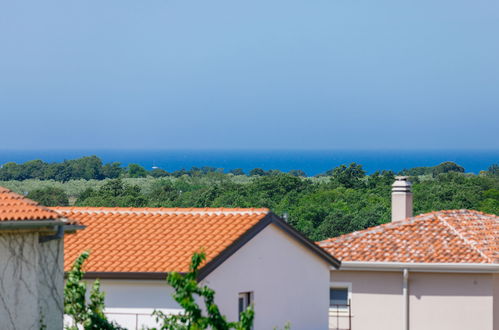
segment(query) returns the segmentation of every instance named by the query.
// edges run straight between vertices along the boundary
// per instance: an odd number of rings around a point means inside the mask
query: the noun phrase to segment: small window
[[[238,303],[239,319],[240,317],[240,313],[244,311],[249,306],[253,303],[253,293],[251,292],[241,292],[243,293],[239,293]]]
[[[330,288],[330,307],[347,307],[349,304],[349,289],[347,288],[341,288],[334,287]]]

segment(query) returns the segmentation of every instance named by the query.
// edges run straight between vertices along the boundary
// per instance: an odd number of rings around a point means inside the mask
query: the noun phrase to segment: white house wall
[[[63,270],[64,266],[63,243],[63,239],[55,239],[50,241],[39,243],[39,256],[38,260],[39,264],[38,279],[38,302],[41,316],[40,318],[47,329],[62,329],[64,308],[63,304],[64,302],[63,296],[64,294],[64,275]]]
[[[215,300],[223,314],[227,315],[230,321],[238,320],[238,293],[250,291],[254,293],[254,302],[256,315],[254,329],[259,330],[273,329],[275,326],[282,329],[288,321],[293,330],[303,330],[328,329],[329,279],[329,265],[273,225],[270,225],[253,238],[210,274],[201,282],[216,290]],[[106,313],[108,317],[131,330],[140,329],[142,325],[149,326],[155,325],[154,319],[150,315],[155,308],[167,313],[180,311],[179,307],[172,297],[173,289],[167,285],[165,281],[123,280],[101,280],[102,289],[106,294]]]
[[[255,318],[254,329],[259,330],[281,328],[288,322],[293,330],[328,329],[329,279],[329,266],[321,259],[286,234],[275,225],[269,225],[210,274],[203,282],[216,291],[216,296],[215,300],[223,313],[228,316],[229,321],[235,321],[238,317],[238,292],[252,292],[254,296]]]
[[[467,330],[471,329],[490,330],[497,330],[497,320],[494,326],[494,315],[498,312],[493,310],[494,278],[493,274],[422,273],[411,272],[409,276],[409,317],[411,330]],[[337,271],[331,271],[331,280],[335,282],[350,282],[352,287],[352,329],[359,330],[370,330],[374,329],[393,330],[403,329],[403,306],[402,287],[403,281],[401,272]],[[331,317],[331,322],[335,322],[335,318]]]
[[[175,302],[172,296],[174,289],[167,285],[166,279],[161,281],[157,280],[101,280],[101,289],[105,294],[106,314],[110,320],[115,321],[122,326],[130,330],[140,329],[144,326],[150,327],[157,325],[153,316],[150,316],[154,310],[159,310],[165,313],[178,313],[180,309],[179,305]]]
[[[0,312],[1,328],[7,330],[20,330],[39,329],[39,318],[40,316],[38,302],[38,233],[8,234],[3,232],[0,237]]]

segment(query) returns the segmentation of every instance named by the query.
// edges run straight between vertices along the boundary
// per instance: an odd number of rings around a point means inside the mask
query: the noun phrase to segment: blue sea
[[[35,159],[39,159],[49,162],[58,162],[68,159],[75,159],[83,156],[96,155],[106,162],[120,162],[124,166],[134,162],[148,169],[156,166],[170,172],[182,169],[189,169],[194,166],[199,167],[206,166],[222,168],[226,171],[237,168],[241,168],[247,171],[258,167],[266,170],[277,169],[284,171],[295,169],[301,169],[311,176],[322,173],[339,165],[354,162],[362,165],[367,172],[371,173],[378,170],[392,170],[397,172],[405,168],[424,166],[433,166],[445,161],[452,161],[464,167],[467,172],[477,173],[488,168],[492,163],[499,163],[499,150],[492,150],[468,151],[464,150],[412,151],[380,150],[376,151],[318,150],[311,151],[299,150],[275,150],[271,151],[241,150],[144,150],[45,150],[27,151],[5,150],[0,152],[0,165],[10,161],[19,163]]]

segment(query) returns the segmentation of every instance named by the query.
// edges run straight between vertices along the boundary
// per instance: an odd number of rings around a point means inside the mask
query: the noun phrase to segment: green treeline
[[[60,162],[48,163],[41,160],[34,160],[19,164],[12,162],[6,163],[0,166],[0,181],[8,181],[13,180],[20,181],[32,179],[66,182],[70,180],[101,180],[111,178],[141,178],[150,176],[155,178],[172,176],[171,177],[193,176],[210,173],[224,173],[224,169],[211,167],[193,167],[189,170],[182,169],[170,173],[160,168],[156,168],[149,171],[137,164],[130,164],[126,167],[122,167],[119,162],[103,164],[102,160],[96,156],[89,156],[77,159]],[[259,168],[255,168],[248,172],[248,176],[263,176],[270,175],[280,172],[276,170],[265,171]],[[237,175],[247,175],[241,168],[229,170],[228,174]],[[306,176],[305,172],[298,170],[293,170],[288,173],[295,176]]]
[[[149,207],[267,207],[282,216],[313,240],[318,240],[362,229],[389,221],[391,188],[396,173],[389,171],[380,171],[367,176],[361,165],[354,163],[337,167],[317,177],[306,177],[299,171],[287,173],[257,169],[246,175],[239,170],[235,173],[224,173],[219,169],[207,168],[184,170],[159,177],[137,165],[122,168],[116,163],[103,165],[97,157],[86,157],[77,160],[58,163],[63,172],[51,172],[56,165],[35,161],[22,164],[23,170],[17,170],[18,179],[12,179],[13,165],[6,164],[0,170],[0,176],[3,180],[0,184],[47,206],[64,205],[96,206]],[[434,167],[408,169],[399,173],[409,175],[413,185],[415,214],[444,209],[474,209],[499,215],[499,165],[494,165],[477,175],[465,173],[463,168],[453,163],[447,162]],[[52,174],[47,176],[42,169]]]

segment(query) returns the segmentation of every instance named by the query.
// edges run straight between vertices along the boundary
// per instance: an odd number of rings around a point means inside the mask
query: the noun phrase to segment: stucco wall
[[[63,322],[63,311],[64,280],[63,265],[64,261],[63,248],[63,239],[57,239],[39,244],[39,252],[38,291],[38,301],[41,315],[41,319],[48,329],[61,329]]]
[[[304,329],[309,330],[328,328],[328,320],[327,316],[329,300],[329,267],[324,261],[295,241],[274,225],[269,225],[255,237],[227,260],[207,277],[204,282],[217,291],[216,301],[224,314],[228,316],[228,320],[237,320],[238,314],[238,293],[251,291],[254,295],[255,317],[254,325],[256,330],[272,329],[276,326],[282,328],[288,321],[294,330]]]
[[[62,329],[63,307],[63,243],[61,239],[39,244],[39,234],[35,232],[3,233],[0,236],[0,329],[5,330],[18,330],[40,329],[40,325],[44,324],[48,329],[55,330]]]
[[[259,330],[273,329],[274,325],[282,328],[289,321],[293,330],[327,329],[329,295],[329,265],[290,238],[274,225],[270,225],[256,236],[211,273],[202,283],[216,290],[216,302],[222,311],[231,321],[237,320],[238,306],[238,293],[250,291],[254,293],[254,300],[256,316],[254,329]],[[109,318],[132,330],[143,325],[151,326],[155,324],[153,318],[148,315],[155,309],[159,309],[165,312],[179,312],[179,307],[171,296],[173,289],[167,285],[165,281],[147,281],[101,280],[102,289],[106,294],[106,312]]]
[[[493,291],[494,283],[492,274],[422,273],[411,272],[409,278],[409,288],[410,330],[467,330],[472,329],[493,330]],[[352,327],[356,330],[382,329],[387,330],[399,330],[403,328],[402,273],[392,272],[375,272],[331,271],[331,279],[335,281],[352,282]]]
[[[15,329],[23,330],[34,329],[39,329],[38,290],[38,234],[34,233],[15,234],[0,233],[0,312],[1,328],[6,330]]]
[[[141,280],[101,280],[101,288],[105,295],[106,313],[109,319],[115,321],[122,326],[130,330],[139,329],[143,326],[153,326],[157,325],[154,318],[151,315],[154,310],[160,310],[165,313],[175,313],[180,311],[180,308],[172,297],[173,289],[167,285],[166,280],[158,281],[153,280],[149,281]]]
[[[494,274],[493,279],[493,290],[494,294],[493,301],[493,314],[494,330],[499,330],[499,274]]]
[[[331,282],[348,282],[352,284],[352,296],[351,300],[352,308],[352,328],[356,330],[371,330],[375,329],[392,330],[402,330],[402,308],[403,304],[402,295],[402,278],[401,274],[389,272],[361,272],[331,271]],[[340,314],[340,326],[345,327],[347,323],[346,314]],[[331,312],[331,326],[336,325],[336,319]]]

